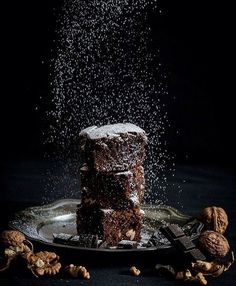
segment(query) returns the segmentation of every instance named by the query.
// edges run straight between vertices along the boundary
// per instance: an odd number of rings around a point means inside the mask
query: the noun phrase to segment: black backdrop
[[[230,30],[229,19],[225,20],[228,14],[229,7],[206,4],[205,1],[178,1],[164,0],[158,2],[162,13],[151,13],[149,19],[155,46],[160,47],[163,66],[168,75],[169,96],[166,100],[168,114],[171,125],[168,135],[169,148],[176,156],[176,162],[188,164],[194,163],[228,165],[234,165],[234,116],[233,95],[229,88],[230,78],[229,64]],[[50,92],[49,79],[49,62],[53,55],[53,41],[56,22],[56,16],[63,1],[54,0],[48,1],[10,1],[2,10],[4,14],[2,40],[2,80],[0,121],[1,125],[1,159],[8,160],[18,158],[43,158],[42,132],[46,125],[44,110],[50,103],[49,96]]]

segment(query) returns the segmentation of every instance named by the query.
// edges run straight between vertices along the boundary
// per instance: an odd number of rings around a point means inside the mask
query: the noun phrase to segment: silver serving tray
[[[23,233],[31,240],[56,247],[69,248],[71,249],[91,251],[106,251],[110,252],[131,251],[151,251],[159,249],[166,249],[171,247],[170,242],[161,236],[157,245],[150,247],[143,247],[145,244],[158,229],[162,224],[174,223],[179,225],[192,240],[196,239],[200,234],[203,227],[202,223],[196,219],[188,215],[184,214],[169,206],[159,205],[150,205],[146,204],[141,206],[145,213],[144,222],[141,234],[141,240],[140,247],[132,249],[118,249],[114,247],[110,248],[86,248],[60,244],[53,242],[53,233],[65,233],[73,235],[77,235],[76,228],[76,208],[80,201],[75,199],[62,199],[54,202],[50,204],[38,206],[30,207],[15,214],[14,219],[9,222],[9,226],[14,229],[21,231]]]

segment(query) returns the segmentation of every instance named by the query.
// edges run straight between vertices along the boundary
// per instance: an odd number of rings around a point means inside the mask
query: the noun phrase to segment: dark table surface
[[[177,253],[173,250],[158,252],[120,253],[92,253],[75,251],[62,249],[58,250],[35,242],[35,250],[42,250],[57,251],[61,258],[61,262],[66,265],[71,263],[79,265],[83,265],[90,271],[91,279],[86,281],[66,278],[61,275],[51,278],[44,277],[38,278],[32,277],[30,273],[21,265],[16,264],[17,267],[13,267],[8,271],[0,274],[0,285],[32,285],[49,286],[60,285],[162,285],[177,285],[183,283],[174,281],[168,278],[158,276],[155,270],[155,264],[160,263],[172,264],[173,263],[178,264],[180,259]],[[236,211],[235,170],[228,168],[223,168],[212,166],[177,166],[176,175],[169,178],[169,185],[165,194],[161,194],[162,198],[165,197],[165,203],[178,209],[182,212],[194,216],[198,216],[199,212],[203,207],[214,205],[224,207],[229,216],[229,226],[225,234],[233,250],[235,250],[236,240]],[[52,201],[61,198],[78,197],[78,193],[72,190],[76,188],[76,183],[74,183],[67,189],[67,193],[64,192],[65,186],[69,182],[74,182],[74,178],[61,173],[61,170],[51,168],[51,163],[42,161],[20,161],[16,162],[0,162],[1,177],[0,186],[1,190],[0,207],[0,230],[8,228],[8,222],[14,215],[14,213],[27,207],[43,204],[48,201]],[[218,278],[208,278],[209,285],[235,285],[236,275],[236,263],[230,269]],[[141,276],[135,277],[130,275],[129,271],[130,265],[134,265],[141,270]],[[49,169],[53,170],[54,174],[48,172]]]

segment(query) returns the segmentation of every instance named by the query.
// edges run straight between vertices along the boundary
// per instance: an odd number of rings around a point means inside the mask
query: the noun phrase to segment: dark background
[[[172,189],[168,188],[169,204],[192,216],[198,216],[201,208],[212,205],[218,205],[227,210],[230,223],[226,235],[234,251],[236,242],[235,231],[236,220],[235,205],[235,138],[233,91],[231,84],[233,77],[231,73],[231,43],[234,36],[230,15],[231,7],[210,1],[183,1],[159,0],[159,6],[163,13],[150,12],[149,20],[152,30],[154,48],[160,48],[163,67],[168,76],[168,84],[169,96],[165,98],[169,120],[171,125],[168,131],[169,152],[176,155],[177,175]],[[48,123],[45,119],[45,110],[50,108],[50,60],[54,55],[53,49],[57,15],[62,4],[61,0],[13,1],[1,4],[2,18],[1,41],[2,52],[1,59],[0,143],[0,231],[7,228],[9,221],[17,211],[45,202],[42,196],[44,192],[48,166],[42,162],[45,152],[43,133]],[[86,252],[84,256],[75,252],[75,259],[68,253],[68,261],[76,264],[89,258],[92,285],[113,285],[141,285],[159,285],[174,285],[173,281],[158,277],[154,271],[154,264],[159,263],[157,255],[151,260],[149,256],[125,257],[120,261],[111,257],[105,260],[100,256],[92,259]],[[5,273],[1,277],[1,285],[65,285],[78,285],[84,281],[45,278],[41,279],[31,279],[29,274],[20,273],[20,268],[17,274]],[[210,279],[209,285],[233,285],[235,281],[235,264],[230,271],[216,279]],[[66,194],[69,198],[71,194],[59,180],[57,185],[50,193],[46,193],[47,200],[61,198]],[[143,261],[142,275],[138,279],[126,274],[130,266],[130,259],[137,266]],[[38,250],[42,250],[42,245],[38,245]],[[55,173],[53,179],[59,178]],[[66,259],[65,252],[61,258]],[[167,262],[173,261],[172,257]],[[60,169],[55,171],[60,173]]]
[[[149,19],[152,29],[152,34],[154,41],[154,47],[160,48],[163,68],[167,73],[169,95],[166,99],[167,110],[171,127],[168,131],[169,150],[176,155],[176,162],[187,164],[211,164],[226,166],[234,166],[234,117],[233,96],[229,88],[230,78],[229,60],[230,38],[229,7],[208,3],[204,1],[177,1],[164,0],[158,2],[162,13],[154,12],[150,13]],[[45,120],[45,109],[50,109],[50,87],[49,83],[50,61],[53,57],[56,21],[62,1],[30,1],[10,1],[3,9],[5,16],[3,21],[2,46],[5,50],[2,54],[2,88],[0,117],[1,127],[1,160],[43,158],[44,154],[43,139],[42,133],[48,124]]]

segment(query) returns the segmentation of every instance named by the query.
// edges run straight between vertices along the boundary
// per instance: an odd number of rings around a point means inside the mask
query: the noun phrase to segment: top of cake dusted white
[[[97,139],[107,137],[114,137],[119,136],[122,134],[135,134],[133,135],[141,134],[145,136],[145,131],[139,127],[131,123],[116,123],[118,124],[113,124],[101,126],[102,127],[92,126],[85,129],[80,132],[80,135],[84,135],[86,134],[89,139]]]

